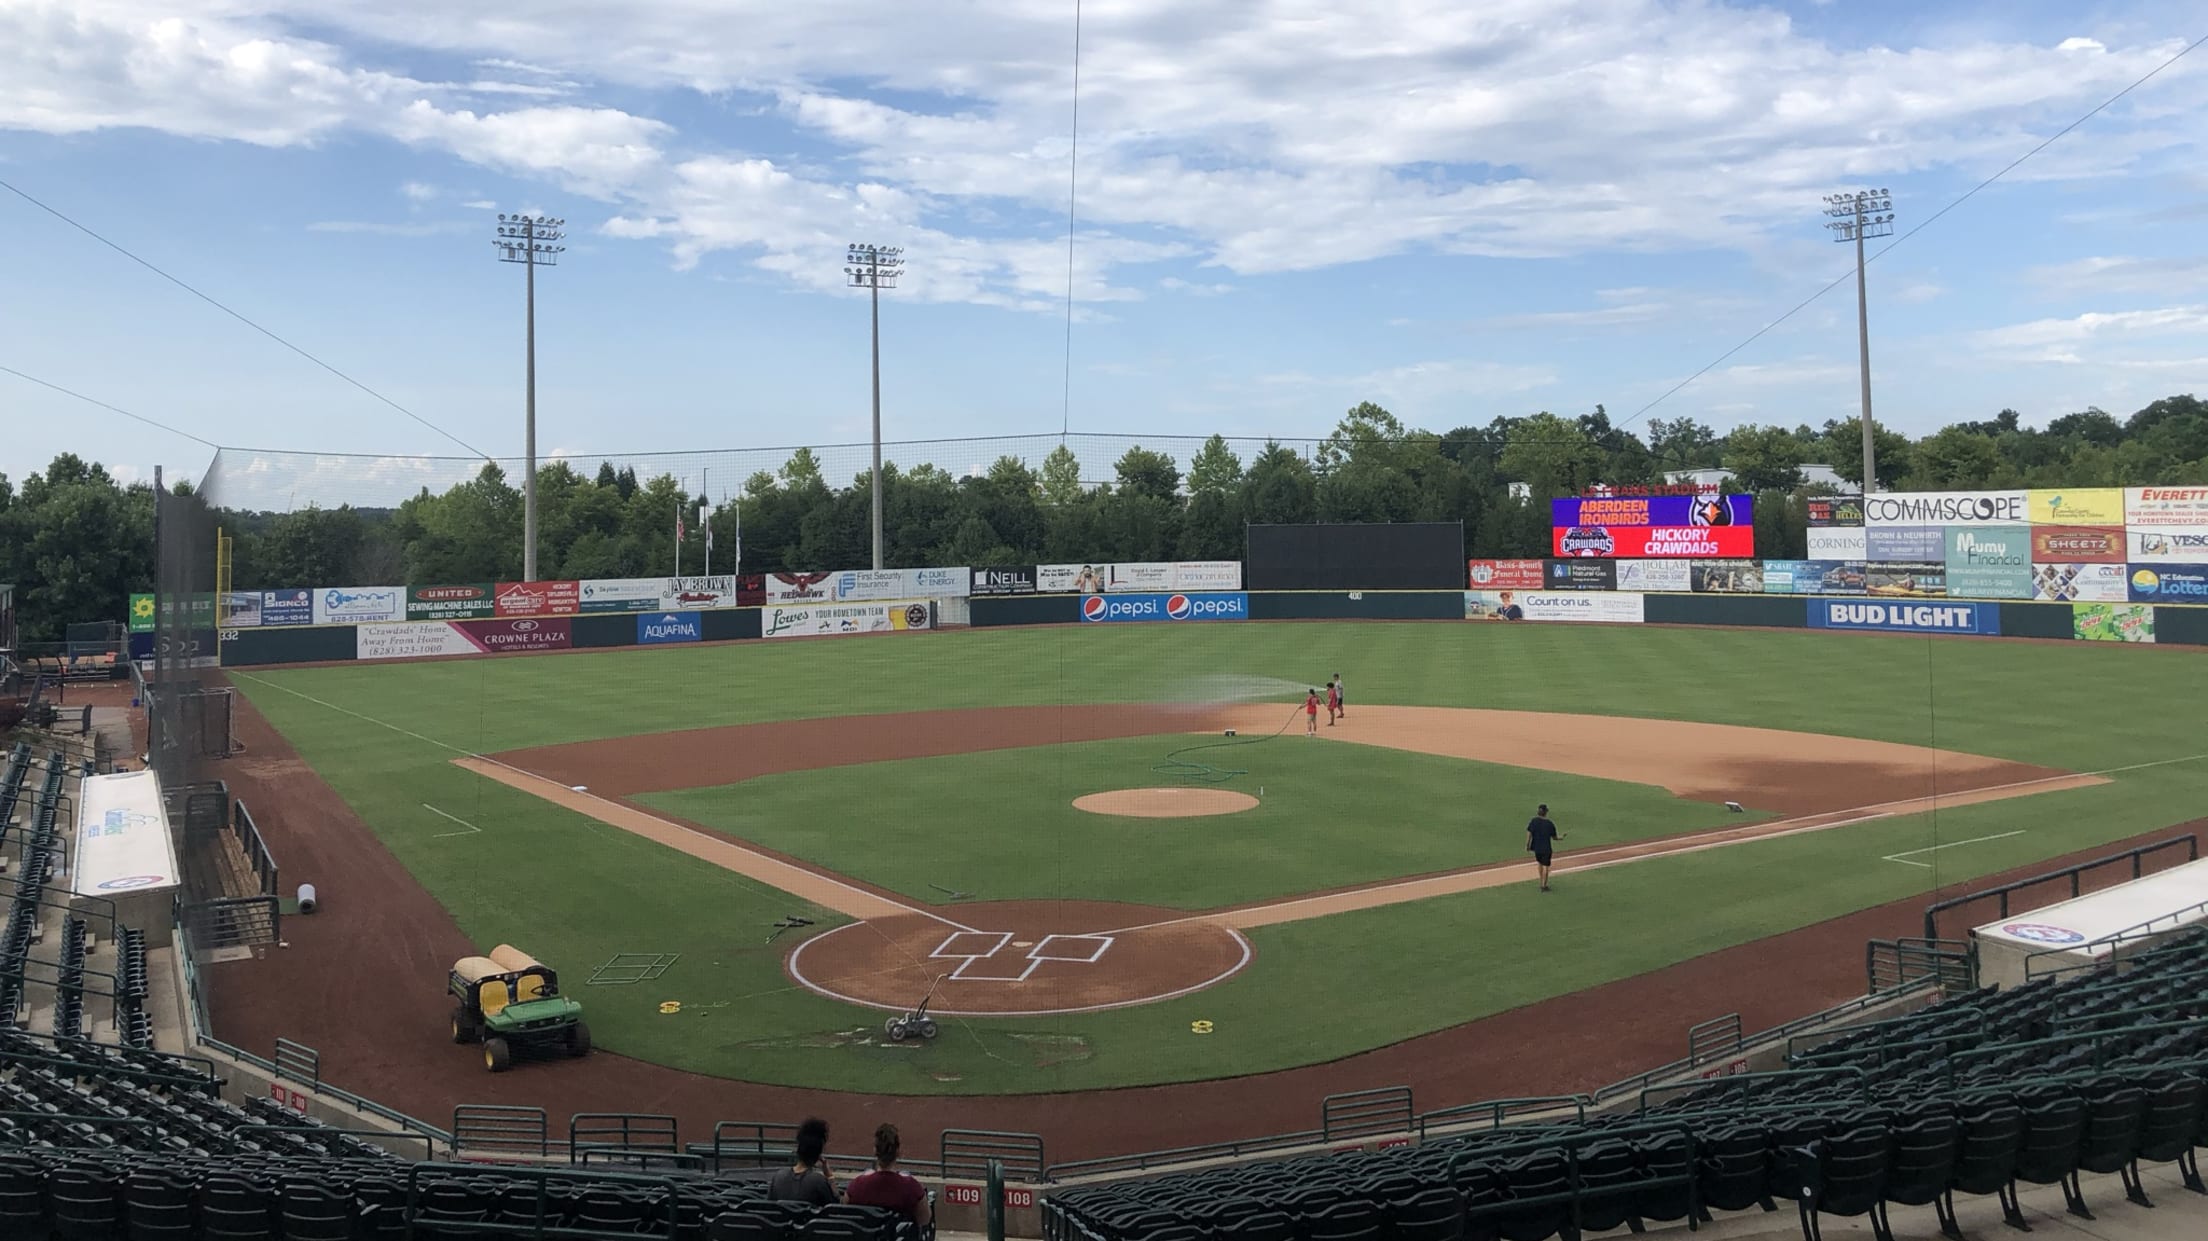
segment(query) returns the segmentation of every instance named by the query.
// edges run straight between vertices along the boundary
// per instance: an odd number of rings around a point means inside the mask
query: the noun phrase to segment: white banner
[[[1683,560],[1643,559],[1627,559],[1615,561],[1616,589],[1627,592],[1687,592],[1691,590],[1691,562]]]
[[[2161,527],[2182,526],[2199,527],[2208,526],[2208,487],[2153,487],[2124,489],[2124,523],[2133,526]]]
[[[379,586],[375,587],[317,587],[313,592],[313,624],[325,624],[378,622],[404,620],[406,592],[402,587]]]
[[[737,606],[737,578],[732,575],[680,577],[659,580],[658,610],[673,611],[732,608]]]
[[[1641,623],[1645,619],[1644,598],[1641,594],[1580,591],[1562,592],[1530,592],[1519,596],[1527,620],[1550,621],[1622,623]]]
[[[1162,593],[1176,591],[1230,591],[1242,589],[1242,562],[1226,561],[1196,562],[1110,562],[1037,565],[1036,592],[1046,594],[1069,593]]]
[[[219,627],[230,629],[258,627],[262,624],[262,594],[258,591],[226,593],[222,596]]]
[[[836,573],[828,584],[832,589],[831,597],[839,602],[856,602],[945,597],[968,597],[971,589],[971,570],[965,567],[882,570],[853,570]]]
[[[362,626],[356,630],[356,659],[363,660],[420,658],[433,656],[478,654],[481,649],[450,623],[441,621],[430,621]]]
[[[121,894],[178,885],[179,876],[157,776],[152,771],[142,771],[85,777],[78,794],[76,861],[71,870],[73,889],[78,896],[114,899]]]
[[[2032,567],[2032,598],[2045,601],[2120,602],[2129,599],[2127,565],[2112,563],[2035,563]]]
[[[1242,589],[1242,563],[1237,561],[1206,561],[1202,562],[1179,562],[1174,567],[1174,589],[1181,591],[1236,591]]]
[[[1868,533],[1863,527],[1812,527],[1807,530],[1807,560],[1866,560],[1868,556]]]
[[[2126,532],[2127,558],[2133,562],[2166,563],[2208,563],[2208,526],[2193,527],[2131,528]]]
[[[766,603],[800,603],[833,601],[836,575],[828,572],[780,572],[766,575],[764,582]]]
[[[1037,566],[1036,581],[1037,593],[1051,594],[1068,593],[1092,594],[1105,592],[1107,576],[1112,566],[1108,564],[1047,564]]]
[[[663,610],[662,598],[667,594],[671,578],[631,578],[627,579],[593,579],[580,582],[578,592],[579,609],[584,613]]]
[[[933,629],[934,612],[931,605],[924,602],[909,603],[827,603],[792,606],[769,604],[762,609],[762,636],[767,638],[847,635]]]
[[[1918,492],[1873,493],[1864,498],[1865,526],[1944,526],[2028,524],[2031,519],[2027,493],[2023,490],[1996,491]]]

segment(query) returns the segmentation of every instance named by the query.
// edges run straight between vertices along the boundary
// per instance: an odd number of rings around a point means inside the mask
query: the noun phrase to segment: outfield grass
[[[777,774],[736,784],[647,794],[635,800],[925,902],[945,902],[947,889],[990,899],[1048,899],[1066,893],[1067,876],[1078,876],[1082,897],[1196,911],[1516,858],[1525,850],[1523,823],[1538,802],[1570,807],[1569,844],[1583,848],[1741,823],[1717,805],[1680,799],[1659,788],[1303,737],[1299,732],[1185,755],[1236,776],[1208,786],[1264,795],[1258,807],[1234,814],[1181,819],[1102,816],[1073,808],[1073,798],[1106,790],[1181,784],[1156,769],[1190,737],[1155,737],[1035,747]]]
[[[1328,1059],[1956,882],[2208,814],[2208,762],[2185,761],[2208,749],[2201,655],[2180,651],[1778,632],[1346,623],[1062,628],[232,674],[236,682],[477,941],[517,941],[571,971],[623,952],[683,952],[682,961],[657,985],[591,989],[593,1031],[607,1049],[696,1071],[827,1088],[982,1093],[1083,1089],[1246,1073]],[[791,987],[765,940],[771,922],[803,903],[450,766],[457,753],[780,718],[965,706],[1197,699],[1226,677],[1308,684],[1341,671],[1356,703],[1489,707],[1704,720],[1877,738],[2113,775],[2106,784],[1624,866],[1574,877],[1543,902],[1511,886],[1253,931],[1254,964],[1230,983],[1179,1001],[1070,1018],[968,1022],[920,1052],[876,1048],[851,1037],[880,1018]],[[1174,873],[1142,831],[1181,842],[1228,819],[1112,827],[1124,846],[1080,854],[1062,825],[1004,876],[1032,896],[1092,897],[1099,880]],[[1362,792],[1359,812],[1434,819],[1438,833],[1417,847],[1451,853],[1454,825],[1498,821],[1515,851],[1522,810],[1486,812],[1437,773],[1415,800],[1378,786]],[[845,781],[881,794],[964,797],[950,772],[978,756],[811,773],[815,800]],[[896,815],[843,819],[861,855],[895,845]],[[1881,861],[1883,855],[2015,831],[2025,834],[1928,853],[1937,871]],[[795,776],[744,785],[804,806]],[[823,836],[827,864],[864,874],[848,847]],[[1245,844],[1225,868],[1279,865]],[[976,823],[992,812],[967,798],[958,809]],[[483,829],[459,837],[441,809]],[[1189,1037],[1196,1019],[1214,1021],[1217,1036]],[[1037,781],[1070,801],[1073,780]],[[1052,753],[1037,768],[1091,761]],[[1141,762],[1146,741],[1111,762]],[[761,832],[793,830],[785,812]],[[1322,852],[1369,846],[1329,839]]]

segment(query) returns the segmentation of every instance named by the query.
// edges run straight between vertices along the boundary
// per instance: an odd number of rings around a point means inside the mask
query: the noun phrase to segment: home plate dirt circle
[[[793,982],[831,998],[876,1009],[908,1012],[935,986],[930,1012],[945,1016],[1036,1016],[1093,1011],[1162,1001],[1203,989],[1234,976],[1251,961],[1252,947],[1239,931],[1184,912],[1108,902],[1070,901],[972,902],[945,907],[941,914],[913,912],[868,919],[831,929],[800,943],[784,961]]]
[[[1077,809],[1091,813],[1127,817],[1161,818],[1224,815],[1255,808],[1261,803],[1249,794],[1220,789],[1158,787],[1152,788],[1115,790],[1085,795],[1074,800],[1072,804]]]

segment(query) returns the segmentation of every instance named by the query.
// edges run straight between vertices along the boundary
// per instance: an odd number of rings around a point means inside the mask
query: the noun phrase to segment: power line
[[[1076,215],[1078,158],[1078,121],[1080,90],[1081,0],[1075,0],[1072,69],[1072,111],[1069,132],[1069,163],[1067,285],[1064,334],[1064,370],[1062,384],[1062,416],[1061,439],[1070,431],[1070,401],[1072,362],[1072,343],[1075,302]]]
[[[0,177],[0,189],[4,189],[310,362],[383,404],[466,449],[476,457],[489,459],[489,455],[419,415],[387,396],[176,276],[4,179]]]
[[[220,451],[222,446],[198,435],[138,414],[5,365],[0,365],[0,372],[128,418],[140,423],[193,441],[204,446]]]
[[[2139,88],[2207,42],[2208,36],[2200,37],[2151,70],[1928,216],[1925,220],[1868,257],[1873,262],[1910,239],[2020,166]],[[1620,429],[1638,419],[1800,312],[1848,279],[1852,272],[1845,272],[1624,419],[1618,425]]]

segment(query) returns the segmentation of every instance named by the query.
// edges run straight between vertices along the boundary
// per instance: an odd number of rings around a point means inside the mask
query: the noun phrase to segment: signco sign
[[[1898,493],[1875,493],[1864,498],[1865,525],[1872,526],[2027,525],[2032,519],[2028,493],[2022,490],[2001,491]]]

